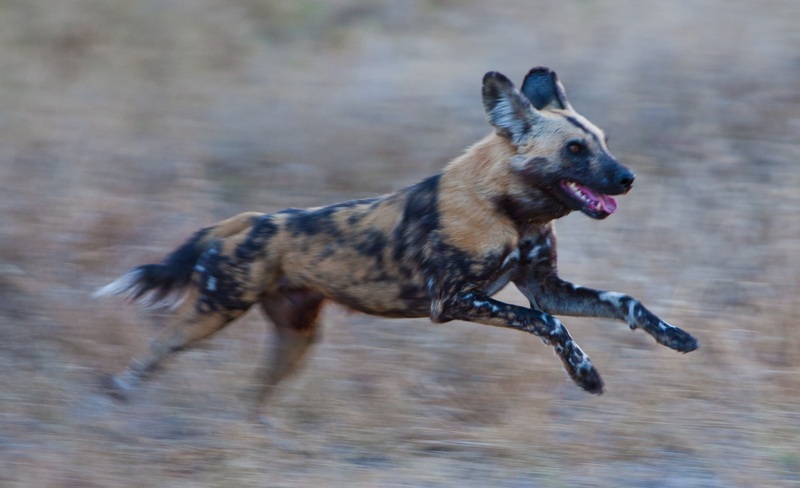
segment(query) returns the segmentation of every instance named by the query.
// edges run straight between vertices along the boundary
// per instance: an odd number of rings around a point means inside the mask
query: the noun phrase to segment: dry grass
[[[164,0],[151,2],[0,0],[0,418],[0,485],[9,487],[226,486],[785,486],[800,484],[800,363],[799,238],[800,80],[796,1],[661,2],[607,1],[530,2],[366,1]],[[269,409],[272,428],[247,424],[237,395],[244,390],[270,336],[254,312],[201,349],[183,354],[124,404],[115,404],[95,389],[98,373],[117,369],[147,344],[150,317],[139,311],[89,299],[88,293],[132,265],[155,260],[199,226],[244,210],[313,205],[388,191],[430,174],[485,132],[477,88],[483,72],[496,68],[518,78],[535,63],[557,68],[577,108],[608,131],[615,153],[638,172],[636,189],[622,200],[619,214],[602,223],[571,216],[560,225],[561,275],[576,282],[634,293],[663,317],[699,335],[703,348],[687,356],[677,356],[615,322],[567,319],[570,328],[604,374],[609,391],[601,397],[586,396],[568,381],[554,356],[534,338],[468,324],[433,325],[425,321],[389,321],[328,309],[324,340],[307,369]],[[507,289],[503,298],[519,302],[520,295]]]

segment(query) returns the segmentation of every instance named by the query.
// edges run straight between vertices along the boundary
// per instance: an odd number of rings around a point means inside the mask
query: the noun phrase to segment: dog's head
[[[619,163],[609,151],[605,134],[573,109],[567,100],[564,89],[554,72],[547,68],[536,67],[527,74],[519,91],[506,76],[496,72],[487,73],[484,77],[482,90],[483,102],[489,121],[499,135],[513,147],[515,154],[508,162],[512,176],[523,184],[515,186],[551,199],[566,212],[578,209],[592,218],[603,219],[615,211],[618,205],[612,196],[626,193],[632,186],[634,175],[629,169]]]

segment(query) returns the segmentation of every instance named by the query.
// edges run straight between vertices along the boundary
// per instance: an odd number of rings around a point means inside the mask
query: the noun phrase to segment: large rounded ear
[[[518,91],[507,77],[498,72],[488,72],[483,79],[482,96],[484,107],[490,123],[496,130],[498,134],[504,137],[517,146],[531,136],[532,128],[537,115],[529,100]]]
[[[563,85],[559,81],[555,72],[545,67],[534,67],[529,71],[524,80],[521,89],[522,93],[526,96],[535,108],[539,110],[546,109],[572,109],[567,99]]]

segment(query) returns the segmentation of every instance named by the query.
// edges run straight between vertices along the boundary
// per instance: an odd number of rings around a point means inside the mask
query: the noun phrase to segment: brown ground
[[[733,0],[657,2],[576,0],[545,2],[294,0],[3,0],[0,8],[0,487],[258,486],[492,486],[739,487],[800,485],[800,298],[800,196],[800,38],[798,2]],[[614,321],[565,319],[604,376],[608,392],[599,398],[584,394],[569,381],[552,353],[533,337],[475,325],[383,320],[328,308],[324,340],[303,375],[268,409],[274,428],[247,424],[238,395],[246,388],[269,335],[255,312],[198,350],[186,352],[121,405],[97,393],[98,374],[118,370],[157,328],[146,314],[110,300],[90,300],[89,293],[135,264],[157,260],[196,228],[237,212],[322,204],[389,191],[429,175],[487,131],[479,98],[480,79],[487,70],[498,69],[518,80],[537,63],[557,69],[577,109],[609,132],[614,153],[639,174],[635,190],[620,200],[621,211],[602,223],[575,214],[560,223],[562,276],[576,282],[635,294],[664,318],[697,334],[703,348],[683,357]],[[504,299],[521,302],[518,292],[506,289]]]

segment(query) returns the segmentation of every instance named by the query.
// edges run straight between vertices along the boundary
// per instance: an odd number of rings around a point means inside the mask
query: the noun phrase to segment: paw
[[[629,321],[632,329],[637,328],[641,328],[653,337],[658,343],[677,351],[685,353],[693,351],[699,347],[699,343],[696,338],[681,329],[671,325],[660,319],[651,312],[639,304],[638,306],[631,307],[631,315],[635,309],[635,317],[629,317]]]
[[[590,359],[573,341],[569,341],[564,347],[557,347],[556,351],[564,364],[566,371],[574,382],[583,389],[588,392],[594,394],[602,394],[604,383],[599,373],[593,365]]]
[[[99,379],[98,383],[101,390],[106,394],[118,401],[127,401],[130,388],[122,381],[118,377],[108,374],[104,374]]]
[[[679,352],[687,353],[697,349],[700,346],[698,340],[690,334],[681,329],[668,324],[664,322],[660,322],[651,333],[657,342]]]
[[[604,383],[598,372],[593,365],[589,364],[589,367],[578,370],[574,374],[570,374],[571,377],[581,388],[590,393],[599,395],[603,393]]]

